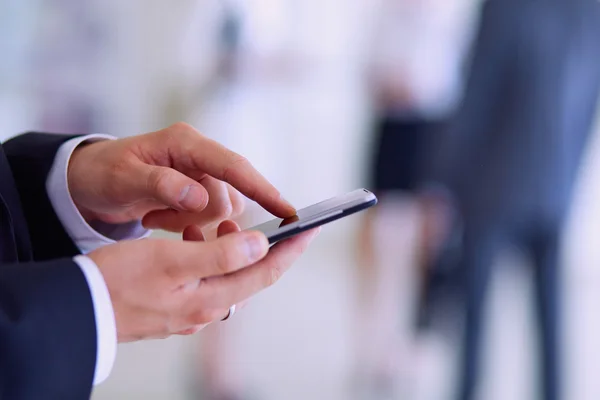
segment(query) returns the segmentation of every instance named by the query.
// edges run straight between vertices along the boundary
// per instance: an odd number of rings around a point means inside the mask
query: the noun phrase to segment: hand
[[[88,255],[98,266],[108,287],[114,309],[119,342],[168,337],[173,334],[192,333],[209,323],[220,320],[227,315],[230,306],[241,303],[260,291],[274,284],[305,250],[318,231],[313,230],[282,242],[269,249],[267,238],[261,232],[238,232],[225,235],[211,242],[176,241],[147,239],[138,241],[122,242],[93,251]],[[221,226],[221,234],[232,231],[230,221]],[[190,238],[190,231],[185,234]]]
[[[99,220],[108,223],[121,223],[142,219],[146,227],[181,232],[186,227],[193,224],[203,226],[212,225],[229,218],[243,209],[244,200],[240,193],[257,202],[274,215],[284,218],[295,214],[295,209],[281,197],[280,193],[244,158],[200,134],[187,124],[179,123],[168,128],[144,135],[113,141],[108,140],[80,146],[72,155],[68,170],[68,180],[69,190],[74,202],[87,221]]]
[[[186,228],[183,232],[182,239],[186,241],[204,242],[206,240],[203,231],[203,227],[197,225],[193,225]],[[235,221],[227,220],[218,225],[216,232],[216,236],[219,238],[232,233],[240,232],[241,230],[239,226]],[[200,324],[176,333],[178,335],[182,335],[186,336],[195,334],[210,324]],[[247,300],[236,304],[236,309],[239,310],[245,307],[248,302]],[[226,314],[223,318],[227,317],[229,313],[229,309]]]

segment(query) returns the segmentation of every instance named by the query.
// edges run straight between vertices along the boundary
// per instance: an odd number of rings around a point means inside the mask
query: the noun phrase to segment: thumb
[[[132,182],[132,187],[136,188],[139,192],[137,195],[142,198],[152,198],[173,209],[184,211],[196,211],[204,209],[208,205],[209,195],[205,188],[197,182],[176,170],[166,167],[143,164],[139,166],[139,173],[135,182]]]

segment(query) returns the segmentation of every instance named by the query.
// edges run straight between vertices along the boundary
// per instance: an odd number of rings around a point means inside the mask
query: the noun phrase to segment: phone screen
[[[326,200],[302,209],[298,210],[296,215],[285,219],[277,218],[249,229],[256,230],[263,232],[269,238],[277,234],[290,231],[303,230],[307,230],[306,225],[320,221],[330,220],[344,215],[349,206],[356,205],[367,207],[368,206],[363,200],[365,193],[371,194],[367,191],[355,191],[344,196],[340,196]],[[375,202],[377,200],[373,197]]]
[[[267,222],[251,228],[253,230],[261,231],[268,236],[272,233],[277,231],[281,227],[292,224],[292,223],[300,221],[300,217],[297,215],[289,218],[283,219],[277,218]]]
[[[264,233],[268,236],[274,232],[278,231],[282,227],[296,223],[300,225],[304,222],[312,220],[332,211],[332,208],[338,205],[333,198],[332,199],[298,210],[296,215],[285,219],[277,218],[254,227],[250,229],[260,231]]]

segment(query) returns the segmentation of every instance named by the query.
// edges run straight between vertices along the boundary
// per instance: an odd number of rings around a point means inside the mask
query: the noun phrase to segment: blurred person
[[[92,386],[107,378],[115,358],[117,343],[195,333],[210,323],[232,317],[238,304],[276,281],[305,249],[317,231],[313,230],[269,249],[267,238],[259,232],[241,232],[235,223],[227,219],[243,205],[243,193],[276,215],[283,217],[294,215],[295,209],[280,197],[279,192],[242,157],[200,134],[188,125],[180,123],[156,132],[120,140],[105,135],[71,136],[31,133],[15,137],[0,147],[0,398],[19,400],[50,398],[81,399],[90,397]],[[202,227],[219,223],[218,239],[204,243],[147,239],[150,227],[182,232],[186,240],[203,241]]]
[[[405,392],[409,390],[417,372],[413,360],[414,344],[411,337],[412,316],[419,278],[413,266],[422,262],[425,255],[422,250],[423,228],[421,214],[422,208],[416,193],[431,142],[436,140],[461,97],[463,57],[470,41],[471,19],[474,1],[464,0],[384,0],[380,7],[372,46],[375,50],[371,56],[370,78],[375,108],[375,136],[371,184],[381,203],[366,215],[359,239],[362,269],[360,278],[359,335],[357,369],[367,391],[392,389],[399,373],[401,386]]]
[[[458,392],[458,400],[474,399],[481,369],[480,357],[485,307],[495,255],[509,243],[526,250],[532,262],[540,340],[541,396],[547,400],[561,399],[562,393],[562,366],[561,315],[562,293],[559,263],[561,235],[571,202],[574,183],[596,110],[600,79],[600,7],[595,0],[544,0],[524,1],[488,0],[484,7],[464,102],[448,133],[442,137],[435,181],[444,183],[450,190],[462,221],[462,253],[459,265],[460,289],[464,298],[465,324],[461,376]]]
[[[215,138],[249,158],[257,160],[257,167],[281,188],[289,181],[286,159],[291,155],[280,149],[286,149],[285,122],[286,108],[283,107],[292,65],[286,44],[289,32],[290,2],[286,0],[259,0],[249,1],[229,0],[222,3],[219,17],[222,25],[215,37],[218,41],[217,62],[214,66],[210,97],[205,100],[207,106],[192,114],[207,131],[215,132]],[[213,400],[246,399],[249,391],[261,388],[252,388],[238,368],[240,364],[230,361],[236,358],[232,349],[237,332],[234,327],[222,325],[213,325],[207,329],[199,339],[197,371],[193,384],[194,397]],[[264,211],[253,204],[248,203],[244,213],[234,219],[242,226],[251,226],[264,216]],[[208,238],[215,235],[215,229],[207,229],[204,233]]]
[[[198,352],[194,355],[199,358],[195,361],[195,372],[192,376],[192,398],[200,398],[210,400],[235,400],[243,396],[245,392],[240,374],[236,365],[229,362],[230,348],[232,343],[231,332],[226,326],[216,324],[207,328],[199,339]],[[217,61],[213,73],[213,78],[211,84],[213,92],[211,98],[227,96],[236,79],[239,66],[239,50],[242,19],[241,11],[234,1],[224,2],[219,17],[221,23],[217,37],[218,41]],[[237,223],[244,219],[243,215],[237,215]],[[203,233],[205,235],[215,235],[215,231]],[[232,138],[221,138],[227,140]]]

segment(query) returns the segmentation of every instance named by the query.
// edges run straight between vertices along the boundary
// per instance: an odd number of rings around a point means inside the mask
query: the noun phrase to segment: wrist
[[[115,315],[109,290],[99,266],[92,258],[84,256],[78,256],[74,258],[75,263],[79,266],[87,282],[93,304],[96,329],[96,363],[93,383],[96,385],[107,379],[113,367],[117,351],[117,337]]]
[[[93,171],[89,167],[90,161],[93,157],[94,148],[101,142],[81,142],[73,151],[69,160],[67,170],[67,184],[69,193],[73,202],[80,213],[88,224],[99,219],[96,213],[85,205],[84,198],[89,197],[85,193],[91,189],[91,182],[90,175]]]

